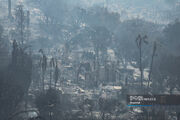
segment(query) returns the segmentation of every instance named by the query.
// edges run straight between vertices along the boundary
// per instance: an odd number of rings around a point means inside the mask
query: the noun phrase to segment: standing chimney
[[[11,0],[8,0],[8,16],[11,17],[12,16],[11,11]]]

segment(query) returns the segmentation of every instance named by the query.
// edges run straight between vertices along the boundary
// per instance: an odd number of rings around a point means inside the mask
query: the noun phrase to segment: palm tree
[[[156,53],[157,47],[156,42],[154,42],[154,44],[152,56],[151,60],[150,69],[148,77],[149,81],[148,79],[148,87],[149,89],[149,85],[151,78],[152,71],[153,67],[154,57]]]
[[[139,59],[139,67],[141,78],[140,76],[141,87],[142,89],[143,83],[143,73],[142,60],[142,44],[144,43],[148,44],[147,40],[146,42],[147,36],[146,35],[142,37],[140,34],[139,34],[137,38],[136,39],[137,46],[139,50],[139,56],[140,54]]]

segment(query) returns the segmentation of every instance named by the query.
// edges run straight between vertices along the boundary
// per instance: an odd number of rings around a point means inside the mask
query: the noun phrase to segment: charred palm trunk
[[[155,41],[154,45],[152,57],[151,62],[150,69],[148,77],[149,78],[148,83],[148,90],[150,86],[151,85],[149,85],[151,80],[151,76],[153,67],[154,58],[156,51],[156,43]]]
[[[141,44],[142,42],[140,40],[140,46],[139,50],[140,54],[140,61],[139,59],[140,63],[140,67],[139,65],[140,69],[140,77],[141,75],[140,80],[141,84],[141,88],[142,90],[143,82],[143,75],[142,62],[142,52],[141,48],[142,50]]]

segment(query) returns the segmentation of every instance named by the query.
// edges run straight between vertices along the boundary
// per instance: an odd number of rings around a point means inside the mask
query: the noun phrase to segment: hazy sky
[[[173,12],[172,12],[178,6],[180,6],[180,0],[64,0],[74,5],[77,5],[83,7],[90,7],[94,5],[105,6],[107,6],[111,11],[115,11],[121,14],[121,20],[125,20],[135,18],[141,18],[150,21],[160,23],[167,23],[170,21],[174,21],[172,20],[176,19],[176,14]],[[24,0],[16,0],[19,1],[26,1]]]
[[[88,6],[98,5],[103,6],[107,6],[110,10],[119,12],[121,15],[121,19],[123,20],[127,19],[136,18],[136,17],[145,19],[150,21],[157,22],[165,23],[169,22],[169,18],[168,14],[171,14],[170,11],[179,5],[180,1],[180,0],[82,0],[79,2],[80,0],[76,0],[76,4],[80,4],[87,7]]]

